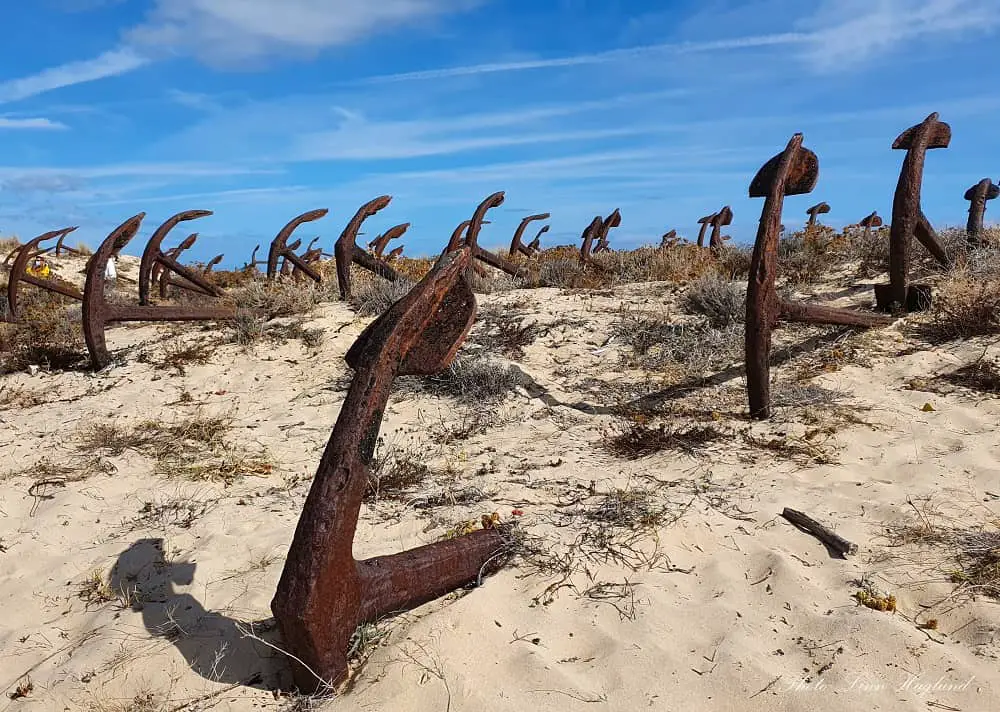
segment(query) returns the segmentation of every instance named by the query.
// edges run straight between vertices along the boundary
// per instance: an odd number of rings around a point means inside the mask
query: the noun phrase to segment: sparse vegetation
[[[206,416],[198,414],[170,424],[152,420],[140,421],[133,426],[112,421],[84,426],[77,432],[77,450],[88,453],[101,452],[117,457],[130,450],[154,460],[154,473],[168,477],[180,477],[192,480],[215,481],[228,484],[243,476],[269,474],[274,468],[264,449],[249,450],[231,442],[226,437],[232,426],[232,418],[225,416]]]
[[[708,274],[697,279],[690,284],[682,300],[682,305],[689,313],[706,316],[710,327],[723,328],[744,321],[746,312],[745,290],[738,288],[733,282],[723,279],[718,274]]]
[[[702,451],[712,444],[725,437],[725,433],[713,426],[694,426],[678,428],[671,428],[662,423],[655,427],[640,423],[626,421],[618,424],[605,434],[604,448],[613,454],[626,459],[638,459],[664,451],[674,451],[692,455]]]

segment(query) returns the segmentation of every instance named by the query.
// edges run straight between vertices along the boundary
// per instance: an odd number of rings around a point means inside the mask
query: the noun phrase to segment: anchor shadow
[[[135,542],[120,554],[110,574],[110,584],[113,591],[122,593],[130,603],[129,610],[141,613],[143,625],[150,635],[170,642],[181,653],[191,670],[208,680],[272,691],[292,689],[292,677],[285,656],[265,644],[244,635],[238,626],[272,644],[280,646],[278,630],[273,618],[256,621],[245,621],[207,610],[192,594],[174,591],[175,585],[186,586],[193,582],[196,563],[184,561],[166,561],[163,551],[163,539],[147,538]]]

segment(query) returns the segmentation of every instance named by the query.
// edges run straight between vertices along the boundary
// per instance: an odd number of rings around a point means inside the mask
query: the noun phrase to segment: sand
[[[432,468],[429,479],[404,498],[365,504],[354,547],[357,557],[393,552],[437,539],[458,523],[494,511],[519,525],[534,550],[483,583],[379,624],[378,639],[343,694],[323,703],[295,697],[283,655],[246,632],[280,647],[269,606],[306,492],[350,381],[343,355],[368,322],[340,303],[323,304],[305,321],[326,335],[317,348],[300,342],[219,345],[206,362],[175,369],[157,364],[177,344],[225,339],[223,329],[193,323],[109,329],[109,344],[126,362],[102,373],[41,371],[0,377],[3,388],[22,395],[0,411],[0,474],[0,526],[0,685],[7,697],[31,680],[26,697],[0,701],[1,709],[66,710],[288,709],[316,704],[335,710],[756,710],[1000,710],[1000,618],[995,600],[953,598],[945,561],[931,549],[889,546],[885,528],[918,523],[929,507],[990,521],[1000,492],[1000,400],[965,391],[921,390],[922,380],[999,349],[982,341],[916,347],[898,324],[859,338],[872,355],[868,366],[846,364],[807,382],[839,392],[836,405],[782,407],[769,423],[748,423],[741,376],[673,403],[663,423],[722,427],[727,435],[694,454],[666,451],[633,461],[613,455],[601,445],[620,419],[606,411],[620,398],[658,389],[653,376],[618,363],[627,348],[608,336],[621,309],[682,317],[676,286],[649,282],[595,292],[548,289],[482,295],[481,313],[509,312],[548,328],[514,360],[521,384],[494,408],[491,426],[464,439],[443,437],[472,416],[451,398],[402,388],[391,400],[381,432],[386,442]],[[274,465],[231,482],[190,480],[133,451],[117,454],[79,450],[81,432],[94,424],[181,423],[195,415],[231,417],[227,442]],[[594,513],[619,489],[651,505],[656,525],[634,531],[599,526]],[[841,560],[779,516],[785,506],[806,512],[860,546],[859,553]],[[897,597],[896,612],[871,610],[852,598],[862,577]],[[69,480],[37,484],[41,459],[77,468]],[[803,445],[795,458],[747,443],[746,435]],[[426,497],[474,491],[480,500],[427,508]],[[787,330],[781,337],[791,343],[824,330]],[[870,292],[831,301],[844,306],[870,299]],[[812,358],[808,355],[775,370],[779,377]],[[135,265],[124,257],[118,274],[134,277]],[[462,351],[475,351],[476,329]]]

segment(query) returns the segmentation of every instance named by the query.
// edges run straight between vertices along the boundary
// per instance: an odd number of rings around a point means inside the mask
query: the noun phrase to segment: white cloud
[[[0,103],[10,102],[24,99],[56,89],[97,80],[130,72],[146,64],[149,61],[129,48],[106,52],[93,59],[72,62],[46,69],[26,77],[0,82]]]
[[[0,130],[8,129],[17,130],[64,130],[68,128],[65,124],[45,118],[13,118],[0,116]]]
[[[662,55],[708,52],[786,45],[803,45],[814,41],[813,35],[798,32],[751,36],[719,40],[659,44],[543,59],[481,64],[418,71],[368,77],[357,82],[363,84],[435,79],[517,71],[597,65],[640,59],[655,58]]]
[[[210,64],[233,66],[271,54],[314,52],[330,47],[348,44],[378,33],[421,22],[434,17],[467,9],[479,4],[479,0],[380,0],[376,3],[348,0],[156,0],[155,8],[145,22],[127,33],[128,40],[139,47],[190,54]]]
[[[823,0],[815,14],[797,23],[800,28],[815,35],[816,41],[803,49],[801,57],[818,71],[829,72],[857,66],[896,49],[917,48],[914,40],[931,36],[950,36],[954,38],[976,33],[991,33],[1000,28],[1000,14],[995,0]]]

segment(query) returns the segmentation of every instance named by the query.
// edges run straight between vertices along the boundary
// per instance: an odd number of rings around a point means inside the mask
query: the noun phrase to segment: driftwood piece
[[[400,375],[437,373],[450,365],[474,322],[476,301],[464,275],[472,256],[469,248],[443,254],[437,264],[411,291],[365,329],[345,356],[355,374],[323,455],[298,523],[271,606],[287,649],[294,655],[293,670],[295,682],[303,693],[340,684],[348,676],[347,655],[350,638],[360,624],[412,608],[479,579],[489,568],[498,567],[508,541],[505,524],[393,554],[359,561],[353,557],[353,541],[379,429],[394,379]]]
[[[970,201],[969,214],[967,225],[967,238],[970,245],[975,247],[983,244],[982,237],[984,229],[983,224],[987,201],[995,199],[1000,195],[1000,186],[993,183],[991,179],[985,177],[975,185],[969,188],[964,195],[965,200]]]
[[[382,260],[377,259],[359,246],[356,241],[362,224],[367,219],[386,207],[391,201],[391,195],[382,195],[362,205],[348,223],[335,244],[334,253],[339,288],[342,301],[351,298],[351,265],[356,264],[365,269],[392,282],[399,281],[400,275]]]
[[[781,516],[797,527],[814,536],[842,558],[846,558],[848,554],[852,555],[857,553],[858,549],[857,545],[845,539],[812,518],[800,511],[785,507],[782,512]]]
[[[749,190],[750,197],[765,197],[764,204],[751,260],[748,283],[745,331],[745,363],[750,416],[755,419],[770,418],[770,355],[773,331],[781,321],[844,325],[866,327],[890,324],[892,319],[885,316],[783,300],[778,297],[775,286],[777,276],[779,232],[784,195],[807,194],[813,190],[818,179],[818,159],[812,151],[802,146],[802,134],[796,133],[790,140],[784,150],[765,163],[751,182]]]
[[[949,147],[951,136],[950,125],[939,120],[936,112],[931,114],[922,122],[906,130],[895,139],[892,149],[906,151],[894,196],[890,229],[889,270],[889,285],[875,285],[876,304],[879,309],[888,312],[901,307],[910,312],[929,307],[930,288],[925,285],[909,285],[909,268],[912,238],[916,237],[931,254],[945,266],[950,265],[949,257],[921,208],[921,190],[926,150]]]

